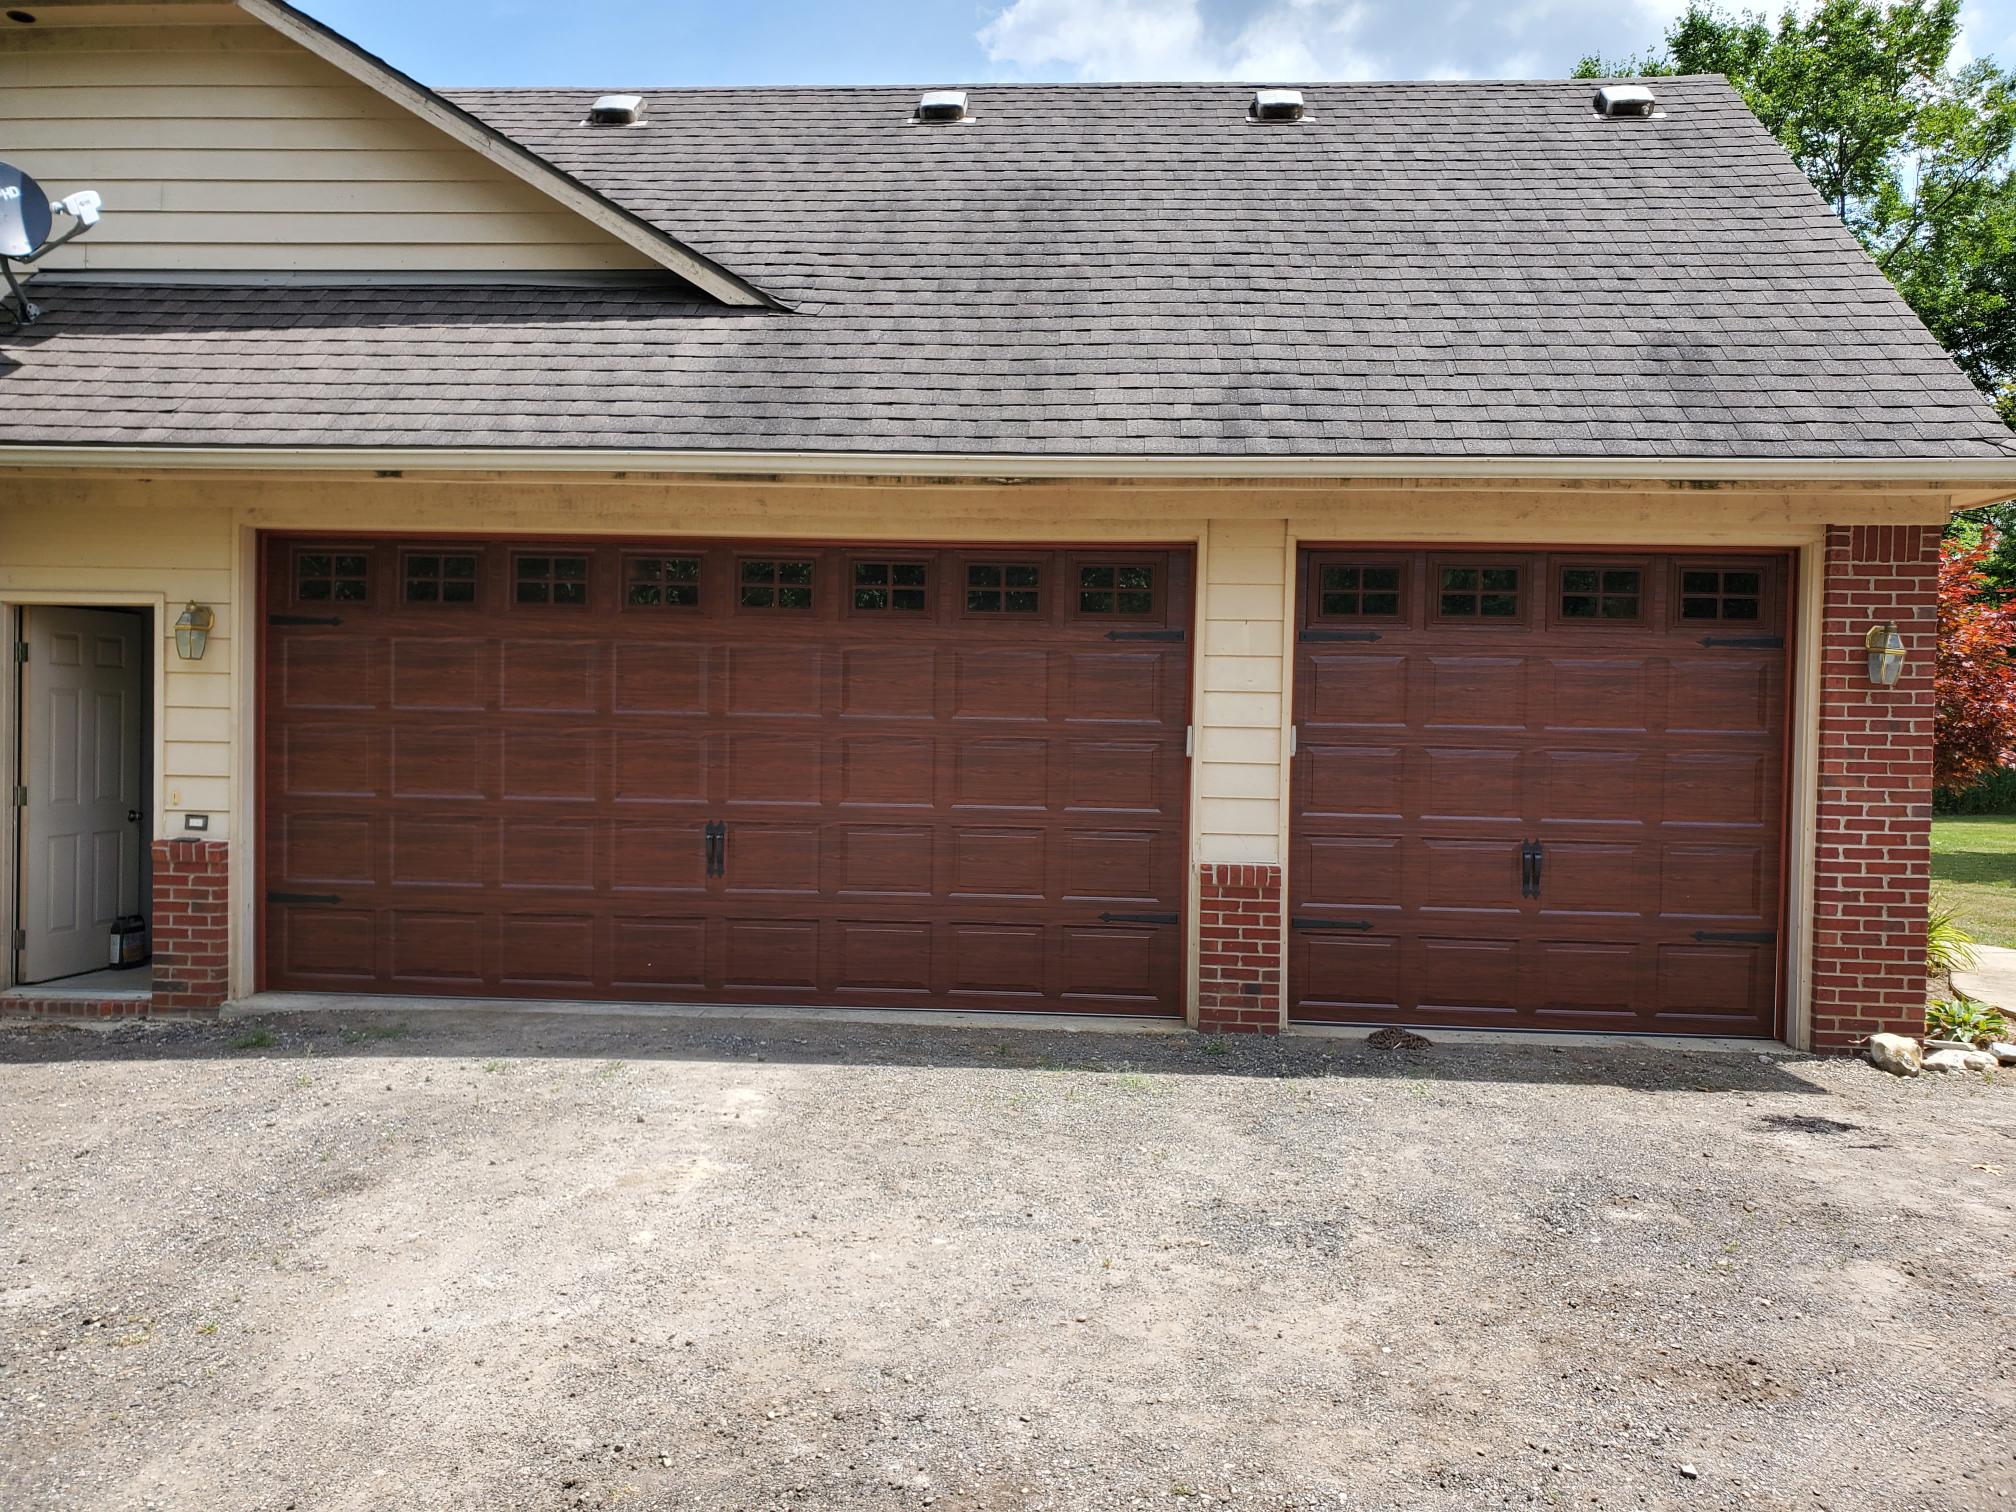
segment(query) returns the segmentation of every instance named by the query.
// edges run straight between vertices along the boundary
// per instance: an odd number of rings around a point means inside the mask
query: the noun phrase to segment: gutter
[[[316,470],[361,473],[462,472],[948,478],[1001,482],[1041,479],[1262,480],[1465,479],[1698,483],[1728,482],[1900,482],[1936,489],[1963,484],[2006,488],[2016,496],[2016,458],[1842,459],[1535,457],[1122,455],[505,448],[0,445],[0,469],[188,471]]]

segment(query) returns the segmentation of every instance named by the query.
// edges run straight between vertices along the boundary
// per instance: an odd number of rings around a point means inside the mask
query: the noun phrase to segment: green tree
[[[2016,422],[2016,150],[2016,77],[1985,58],[1955,69],[1950,64],[1959,29],[1960,0],[1826,0],[1806,16],[1789,7],[1774,23],[1759,13],[1727,13],[1697,0],[1667,31],[1663,47],[1614,62],[1592,54],[1577,63],[1577,77],[1637,77],[1676,74],[1723,74],[1785,148],[1930,330],[2012,425]],[[2016,586],[2016,505],[1994,510],[2000,540],[1988,572],[2000,586]]]

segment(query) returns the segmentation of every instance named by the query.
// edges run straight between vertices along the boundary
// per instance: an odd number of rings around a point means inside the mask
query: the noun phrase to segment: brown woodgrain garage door
[[[1181,1014],[1190,561],[1180,552],[1128,549],[1054,551],[270,538],[265,547],[262,980],[273,989]]]
[[[1297,1020],[1671,1033],[1772,1034],[1776,1023],[1786,737],[1786,560],[1776,557],[1324,550],[1302,554],[1290,894],[1290,1014]]]

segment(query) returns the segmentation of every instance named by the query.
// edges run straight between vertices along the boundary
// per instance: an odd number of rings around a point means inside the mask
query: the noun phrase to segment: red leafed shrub
[[[2016,643],[2016,611],[1988,581],[1982,566],[1996,545],[1992,533],[1970,548],[1949,540],[1943,551],[1938,580],[1938,638],[1934,675],[1935,717],[1935,785],[1961,789],[1995,767],[2016,761],[2016,666],[2010,659]]]

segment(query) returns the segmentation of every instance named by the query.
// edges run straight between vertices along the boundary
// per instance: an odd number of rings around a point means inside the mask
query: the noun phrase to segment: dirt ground
[[[1857,1062],[1521,1044],[1383,1052],[1349,1040],[1217,1044],[1194,1037],[767,1021],[450,1013],[0,1032],[0,1505],[23,1508],[1116,1507],[1554,1507],[1933,1508],[2016,1505],[2016,1079],[1895,1081]]]

